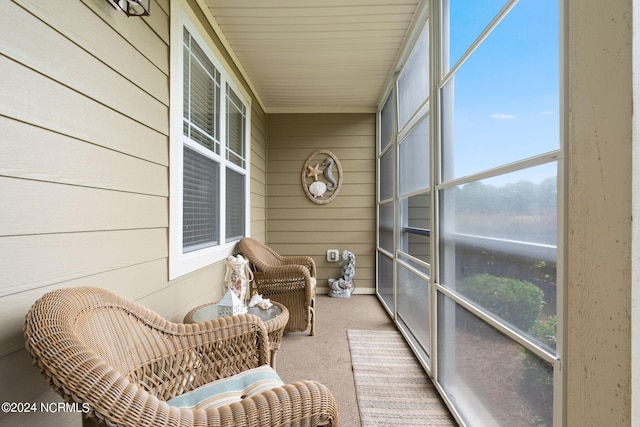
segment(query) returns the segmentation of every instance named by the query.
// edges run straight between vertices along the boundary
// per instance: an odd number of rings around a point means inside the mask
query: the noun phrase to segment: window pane
[[[557,226],[555,162],[504,176],[444,190],[441,199],[441,262],[441,281],[444,286],[453,289],[486,312],[532,338],[551,351],[555,349],[556,293]]]
[[[393,148],[389,148],[380,159],[379,182],[380,191],[379,198],[381,200],[385,200],[393,198],[395,192],[394,189],[395,182],[394,175],[394,167],[395,157]]]
[[[428,34],[429,30],[427,25],[424,29],[411,54],[398,80],[398,92],[399,96],[398,115],[399,129],[403,128],[409,120],[424,103],[429,98],[429,43]]]
[[[219,240],[219,164],[211,159],[185,146],[183,150],[184,156],[183,163],[183,252],[185,253],[212,246],[217,245]]]
[[[392,90],[388,97],[380,114],[380,130],[381,134],[380,139],[380,146],[379,153],[391,142],[394,130],[393,121],[394,114],[393,113],[393,108],[395,92]]]
[[[430,323],[429,318],[430,314],[429,305],[429,283],[423,278],[419,277],[406,268],[402,265],[398,263],[397,294],[397,304],[398,315],[408,331],[413,335],[414,340],[424,351],[428,356],[430,353]]]
[[[493,19],[507,2],[503,0],[443,0],[443,31],[444,35],[443,40],[443,64],[446,72],[454,65]]]
[[[446,206],[451,209],[443,217],[447,233],[463,234],[555,246],[557,239],[557,162],[550,163],[448,189],[445,191]]]
[[[430,195],[427,193],[401,199],[401,213],[402,221],[401,225],[400,248],[403,252],[412,256],[428,264],[431,262],[430,251],[430,235],[431,231],[430,208]]]
[[[392,310],[394,306],[393,301],[393,262],[391,258],[377,251],[377,291],[380,296],[389,309]]]
[[[245,167],[245,156],[244,152],[245,132],[245,126],[246,118],[245,107],[238,96],[227,86],[227,159],[241,167]]]
[[[399,145],[399,190],[401,195],[420,190],[428,189],[430,184],[429,127],[429,116],[426,116],[420,123]]]
[[[227,168],[226,173],[226,242],[237,240],[245,236],[245,186],[245,175],[239,173]]]
[[[379,246],[390,253],[393,253],[394,249],[393,233],[394,229],[394,205],[392,201],[391,203],[381,204],[379,207]]]
[[[184,86],[183,117],[187,125],[184,129],[186,136],[192,140],[215,152],[218,150],[217,142],[219,138],[219,107],[220,75],[206,55],[185,29],[184,62]]]
[[[456,408],[467,425],[497,425],[514,427],[553,426],[553,367],[509,338],[501,334],[466,310],[441,294],[438,294],[438,380],[449,398],[456,403]]]
[[[521,0],[448,82],[442,92],[443,110],[442,114],[443,152],[443,177],[445,181],[472,174],[559,149],[559,106],[558,21],[556,1],[547,0]]]

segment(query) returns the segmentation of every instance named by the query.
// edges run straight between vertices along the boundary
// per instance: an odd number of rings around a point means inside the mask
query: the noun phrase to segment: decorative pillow
[[[188,392],[170,399],[167,403],[170,405],[182,408],[201,409],[215,408],[225,406],[268,390],[284,385],[277,373],[268,364],[239,373],[227,378],[214,381]]]

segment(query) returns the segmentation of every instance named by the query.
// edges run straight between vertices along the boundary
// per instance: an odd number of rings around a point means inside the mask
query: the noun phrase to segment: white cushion
[[[215,408],[228,405],[232,403],[241,401],[243,399],[283,385],[283,382],[275,371],[267,365],[263,365],[240,373],[227,378],[214,381],[198,388],[173,398],[166,402],[170,405],[182,408],[201,409]]]

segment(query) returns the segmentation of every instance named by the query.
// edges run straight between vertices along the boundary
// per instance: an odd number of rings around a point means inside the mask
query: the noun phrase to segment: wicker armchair
[[[264,297],[281,303],[286,306],[289,311],[289,321],[285,329],[287,331],[305,331],[310,327],[310,335],[315,335],[315,289],[316,267],[313,258],[306,256],[282,256],[269,247],[251,238],[242,238],[239,243],[240,252],[253,264],[254,272],[254,286],[256,291]]]
[[[267,333],[261,321],[254,315],[240,315],[191,324],[178,324],[170,322],[142,306],[104,290],[95,288],[68,288],[50,292],[35,302],[27,315],[24,330],[27,349],[53,389],[68,402],[77,402],[85,410],[84,425],[138,426],[262,426],[337,425],[337,406],[329,390],[318,382],[302,381],[275,388],[226,406],[216,408],[192,410],[170,406],[166,400],[215,380],[233,375],[268,363],[269,359]]]

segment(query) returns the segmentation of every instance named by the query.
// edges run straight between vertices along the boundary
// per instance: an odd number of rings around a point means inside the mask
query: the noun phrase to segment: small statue
[[[343,277],[339,279],[334,279],[332,278],[328,279],[329,285],[329,297],[335,297],[346,298],[350,297],[355,288],[355,284],[352,279],[355,275],[355,256],[351,251],[343,250],[340,265],[344,264],[342,271]]]

